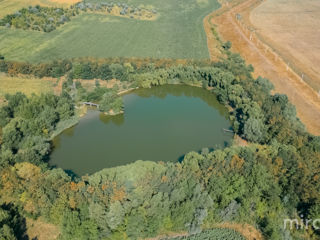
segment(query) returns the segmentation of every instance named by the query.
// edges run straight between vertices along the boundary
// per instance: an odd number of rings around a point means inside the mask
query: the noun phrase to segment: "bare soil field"
[[[263,2],[259,0],[239,0],[228,3],[224,3],[218,15],[211,19],[213,24],[217,26],[216,28],[220,36],[224,41],[228,40],[232,42],[232,51],[240,53],[245,59],[249,63],[255,67],[254,77],[261,76],[269,79],[275,86],[275,92],[285,94],[289,97],[289,99],[296,107],[298,116],[305,125],[309,132],[316,135],[320,135],[320,97],[316,91],[303,81],[300,75],[296,73],[280,54],[266,43],[253,31],[254,27],[250,20],[251,12]],[[317,29],[317,25],[315,25],[313,29]]]

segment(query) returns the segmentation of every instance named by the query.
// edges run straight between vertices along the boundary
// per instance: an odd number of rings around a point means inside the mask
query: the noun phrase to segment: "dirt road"
[[[286,94],[291,102],[296,106],[298,116],[305,125],[308,131],[315,135],[320,135],[320,96],[295,73],[286,63],[283,59],[249,30],[251,26],[250,19],[250,12],[262,2],[259,0],[243,0],[233,6],[230,4],[224,4],[219,14],[211,18],[212,23],[216,25],[216,28],[220,36],[224,41],[228,40],[232,42],[232,51],[238,52],[244,57],[248,64],[252,64],[255,68],[254,77],[261,76],[269,79],[275,86],[275,92],[279,93]],[[241,17],[241,22],[239,19],[239,13]]]

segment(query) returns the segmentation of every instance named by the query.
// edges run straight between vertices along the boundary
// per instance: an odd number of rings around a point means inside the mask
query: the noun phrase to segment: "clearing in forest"
[[[4,98],[5,94],[13,94],[17,92],[21,92],[29,96],[34,93],[35,94],[47,93],[50,92],[58,94],[60,92],[59,85],[59,81],[56,79],[42,78],[44,79],[35,78],[27,76],[28,77],[11,77],[1,73],[0,76],[0,99]]]

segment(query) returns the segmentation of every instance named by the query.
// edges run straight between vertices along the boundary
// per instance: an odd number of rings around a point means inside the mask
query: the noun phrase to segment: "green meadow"
[[[208,13],[217,9],[219,5],[216,0],[164,0],[160,1],[152,0],[147,1],[143,0],[126,1],[131,5],[138,6],[151,6],[158,10],[159,16],[156,20],[152,21],[132,19],[115,16],[108,16],[100,14],[86,13],[76,17],[56,30],[49,33],[14,29],[0,28],[0,53],[4,55],[8,60],[14,60],[34,62],[49,61],[48,60],[78,57],[142,57],[165,58],[192,58],[197,59],[209,57],[206,41],[206,37],[203,26],[203,19]]]

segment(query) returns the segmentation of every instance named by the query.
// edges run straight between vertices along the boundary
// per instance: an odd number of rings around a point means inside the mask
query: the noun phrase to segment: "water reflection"
[[[102,113],[100,113],[99,116],[100,121],[104,123],[105,124],[109,124],[111,122],[116,125],[119,126],[123,125],[124,123],[125,117],[124,119],[124,114],[119,114],[114,116],[106,115]]]
[[[228,129],[230,126],[227,109],[219,103],[214,95],[204,89],[180,85],[154,87],[150,89],[138,89],[123,96],[125,109],[124,114],[109,116],[102,114],[98,110],[89,109],[87,113],[76,126],[65,131],[53,140],[54,150],[50,157],[50,164],[66,169],[80,175],[89,174],[107,167],[113,167],[130,163],[139,160],[164,161],[181,161],[186,153],[193,151],[199,151],[203,148],[217,148],[226,146],[233,136],[224,133],[223,129]]]

